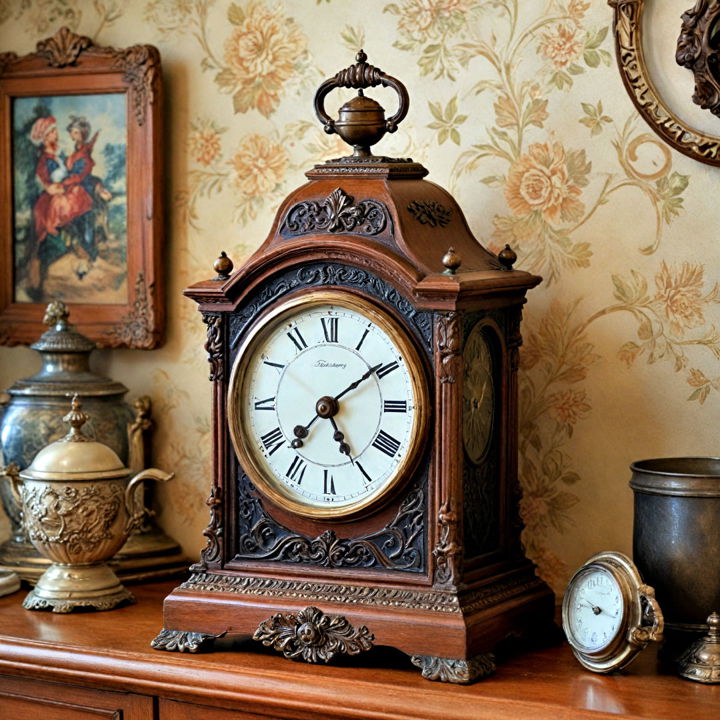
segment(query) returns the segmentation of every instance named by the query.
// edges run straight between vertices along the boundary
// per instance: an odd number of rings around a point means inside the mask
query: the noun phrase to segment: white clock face
[[[367,506],[388,491],[407,468],[418,447],[424,416],[421,366],[415,350],[392,319],[364,301],[339,293],[326,291],[287,302],[263,320],[241,347],[230,386],[230,417],[235,419],[232,435],[241,460],[246,459],[251,478],[277,502],[307,516],[340,516]]]
[[[622,590],[617,581],[610,572],[600,567],[589,566],[574,577],[568,590],[566,631],[570,642],[575,646],[585,652],[597,652],[607,647],[615,640],[623,625],[624,603]]]

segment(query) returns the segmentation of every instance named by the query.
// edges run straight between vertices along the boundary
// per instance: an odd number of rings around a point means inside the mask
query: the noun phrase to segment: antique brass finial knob
[[[504,270],[508,271],[512,270],[512,265],[516,262],[517,258],[517,254],[513,251],[509,244],[506,244],[504,249],[498,254],[498,258],[503,267]]]
[[[84,442],[89,439],[82,434],[82,427],[87,421],[89,417],[86,413],[82,411],[82,404],[77,394],[74,394],[71,402],[71,409],[63,418],[64,421],[70,424],[71,428],[63,440],[70,442]]]
[[[454,247],[450,247],[442,258],[442,262],[446,269],[445,268],[444,274],[454,275],[462,262],[460,255],[456,253]]]
[[[227,255],[225,251],[222,251],[217,259],[213,262],[213,268],[217,273],[216,279],[221,280],[226,280],[229,278],[234,266],[233,262]]]
[[[367,56],[362,49],[356,54],[356,64],[338,72],[335,76],[322,83],[315,96],[314,103],[316,114],[328,134],[337,133],[346,142],[354,147],[353,157],[364,158],[371,157],[370,147],[379,141],[386,132],[396,132],[399,123],[406,117],[409,106],[409,97],[405,86],[398,80],[386,74],[379,69],[367,63]],[[365,96],[362,90],[380,85],[393,88],[397,92],[399,99],[398,112],[386,121],[383,107],[374,100]],[[337,121],[330,118],[324,107],[324,99],[331,90],[340,87],[358,89],[358,95],[342,106]]]

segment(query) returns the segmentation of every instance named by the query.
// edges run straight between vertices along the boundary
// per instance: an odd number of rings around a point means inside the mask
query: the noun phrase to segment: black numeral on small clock
[[[275,411],[275,397],[271,397],[261,400],[255,401],[254,406],[254,410],[266,410]]]

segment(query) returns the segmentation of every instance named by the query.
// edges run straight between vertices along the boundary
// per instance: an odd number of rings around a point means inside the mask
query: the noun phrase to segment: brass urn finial
[[[454,275],[462,263],[462,259],[455,251],[454,247],[450,247],[442,258],[442,262],[445,267],[444,274]]]
[[[74,394],[71,403],[71,410],[63,418],[64,421],[70,424],[71,428],[67,435],[62,440],[72,442],[84,442],[90,440],[82,432],[82,427],[90,417],[81,409],[82,405],[77,394]]]
[[[316,114],[328,134],[337,133],[344,141],[354,147],[353,158],[372,158],[370,147],[379,141],[386,132],[392,133],[396,131],[400,122],[405,118],[409,107],[409,97],[405,86],[398,80],[386,74],[381,70],[367,63],[367,56],[362,48],[355,56],[356,64],[338,72],[335,76],[324,81],[316,93],[314,103]],[[395,115],[386,120],[384,108],[373,99],[365,96],[362,90],[379,85],[393,88],[399,96],[399,107]],[[350,88],[358,90],[358,95],[342,106],[337,120],[332,119],[325,110],[324,101],[327,94],[335,88]]]
[[[232,261],[227,255],[225,251],[222,251],[219,257],[214,261],[213,266],[214,270],[218,273],[215,279],[220,280],[228,280],[233,269],[234,265]]]

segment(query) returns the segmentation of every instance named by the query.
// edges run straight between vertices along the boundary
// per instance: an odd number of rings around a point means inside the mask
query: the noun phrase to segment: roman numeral
[[[303,460],[299,456],[295,456],[286,473],[287,478],[294,481],[299,485],[300,485],[304,476],[307,466]]]
[[[327,469],[324,469],[324,488],[323,493],[327,495],[335,495],[336,493],[334,483],[334,479]]]
[[[323,331],[326,342],[338,342],[338,317],[322,317],[321,320]]]
[[[275,411],[275,397],[271,397],[261,400],[254,402],[254,410],[266,410]]]
[[[407,401],[403,401],[385,400],[383,404],[383,412],[390,412],[407,413]]]
[[[307,344],[297,327],[294,327],[290,332],[286,333],[288,337],[293,343],[299,352],[300,351],[307,347]]]
[[[397,452],[401,444],[402,443],[381,429],[378,435],[371,445],[392,458]]]
[[[360,471],[368,483],[372,483],[372,480],[363,467],[359,461],[355,461],[355,465]]]
[[[277,451],[283,444],[283,434],[279,428],[276,428],[261,436],[261,440],[266,450],[268,450],[270,455]]]
[[[358,343],[356,347],[356,351],[359,351],[372,325],[370,323],[367,328],[365,330]]]
[[[392,372],[399,367],[398,362],[394,361],[381,367],[376,373],[378,378],[382,378]]]

